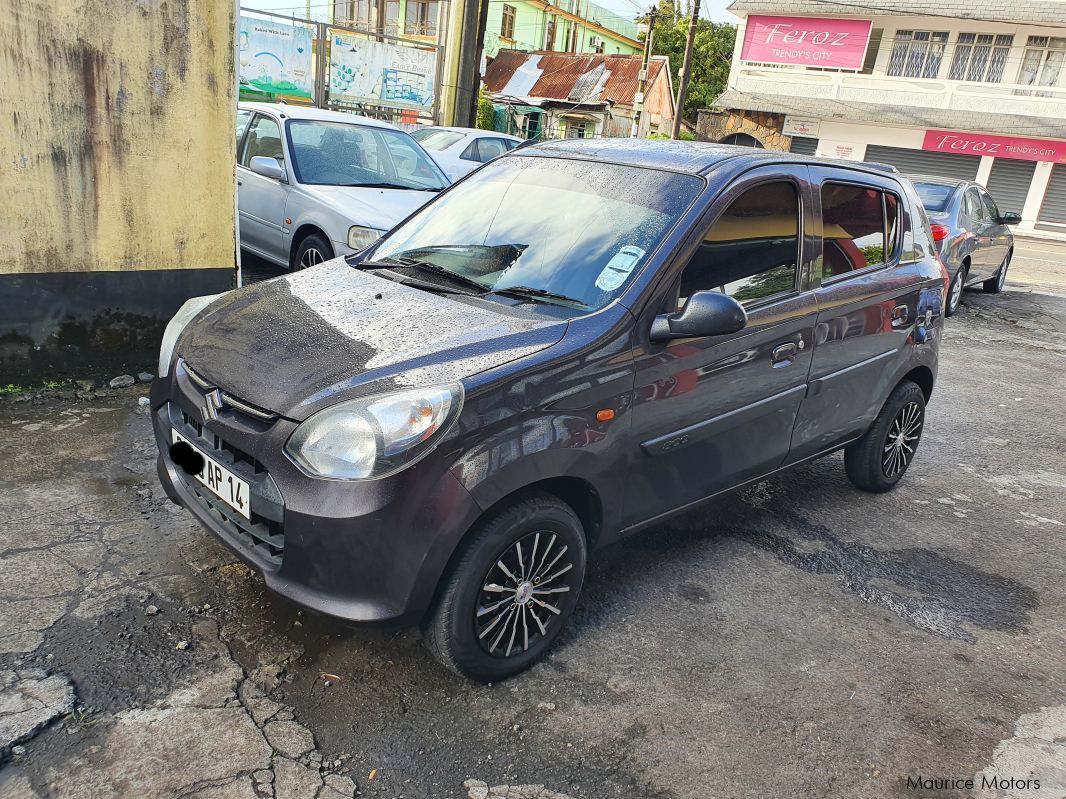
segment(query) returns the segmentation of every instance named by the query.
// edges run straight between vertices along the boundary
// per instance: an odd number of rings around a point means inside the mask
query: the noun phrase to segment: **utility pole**
[[[671,138],[675,140],[679,138],[685,100],[687,94],[694,42],[698,22],[700,7],[700,0],[693,0],[692,12],[680,76],[677,101],[675,109]]]
[[[462,8],[462,20],[459,37],[452,46],[458,49],[458,64],[456,80],[455,103],[450,124],[465,127],[472,127],[476,116],[477,97],[480,86],[480,67],[477,42],[482,3],[478,0],[464,0]]]
[[[643,107],[651,56],[653,48],[654,31],[657,12],[657,7],[653,5],[647,16],[647,23],[648,29],[646,37],[641,71],[639,75],[637,92],[634,99],[634,119],[631,129],[630,137],[635,138],[639,136],[639,124],[643,111]]]

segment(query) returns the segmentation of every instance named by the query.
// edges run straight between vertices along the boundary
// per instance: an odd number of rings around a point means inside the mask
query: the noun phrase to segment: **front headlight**
[[[161,342],[157,373],[160,378],[167,376],[177,339],[188,324],[196,315],[223,294],[217,294],[190,298],[182,305],[166,327]]]
[[[299,425],[285,446],[286,453],[304,471],[312,476],[348,480],[374,479],[388,476],[412,464],[429,453],[458,416],[463,400],[462,385],[457,383],[372,396],[340,403],[317,413]]]
[[[383,231],[371,228],[358,226],[351,226],[348,232],[348,246],[354,250],[360,251],[368,247],[375,242],[381,237]]]

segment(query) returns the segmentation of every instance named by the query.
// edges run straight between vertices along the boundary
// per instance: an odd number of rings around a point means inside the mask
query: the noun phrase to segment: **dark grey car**
[[[354,622],[422,625],[429,649],[448,667],[476,679],[496,680],[538,661],[573,613],[591,553],[615,540],[781,470],[843,449],[846,475],[861,489],[884,492],[897,484],[915,456],[936,374],[946,282],[919,199],[908,181],[879,169],[738,147],[608,139],[554,142],[520,149],[487,164],[448,189],[364,252],[212,298],[191,300],[167,329],[150,400],[164,490],[261,574],[270,588],[309,608]]]
[[[964,287],[981,284],[985,292],[998,293],[1003,289],[1014,246],[1013,234],[1008,226],[1021,222],[1020,213],[1001,212],[987,190],[978,183],[936,177],[913,175],[911,179],[929,216],[933,237],[951,280],[945,315],[950,316],[957,311]]]

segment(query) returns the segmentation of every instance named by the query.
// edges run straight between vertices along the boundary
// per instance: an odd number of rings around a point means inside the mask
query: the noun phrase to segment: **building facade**
[[[554,4],[539,0],[507,0],[503,2],[490,1],[486,28],[485,54],[492,59],[500,50],[540,51],[624,55],[643,52],[643,43],[639,41],[636,23],[586,0],[559,0]]]
[[[534,52],[501,50],[488,66],[484,79],[484,87],[496,110],[496,130],[531,139],[629,137],[632,131],[643,56]],[[638,131],[640,137],[669,132],[673,120],[674,100],[668,59],[656,56],[649,65]]]
[[[1066,2],[1043,0],[1021,4],[998,0],[977,4],[969,0],[902,0],[894,5],[832,4],[815,0],[736,0],[729,10],[741,18],[728,86],[712,108],[701,112],[697,133],[702,139],[805,152],[828,157],[891,163],[905,172],[974,179],[986,185],[1002,210],[1022,214],[1020,229],[1066,237]]]
[[[446,24],[446,20],[441,17],[442,13],[447,14],[449,4],[443,0],[334,0],[332,23],[369,32],[436,43],[441,25]]]

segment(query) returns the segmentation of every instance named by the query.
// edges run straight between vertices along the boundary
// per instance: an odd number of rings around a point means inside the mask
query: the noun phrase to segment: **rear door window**
[[[478,141],[478,154],[480,162],[486,162],[494,158],[504,154],[508,151],[505,140],[497,138],[483,138]]]
[[[822,280],[828,280],[891,262],[897,258],[900,247],[900,200],[896,195],[870,186],[828,182],[821,188],[822,216]]]
[[[963,212],[974,221],[980,221],[985,217],[983,206],[976,189],[970,188],[965,192],[963,202]]]
[[[986,216],[988,220],[994,222],[998,220],[1000,216],[999,210],[991,196],[985,192],[981,191],[980,195]]]

